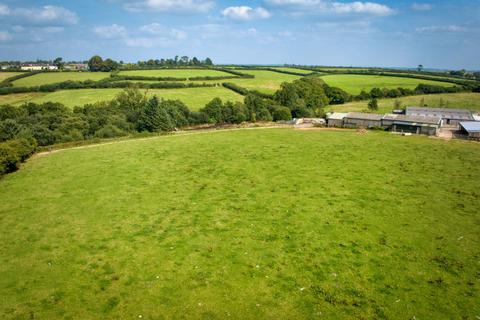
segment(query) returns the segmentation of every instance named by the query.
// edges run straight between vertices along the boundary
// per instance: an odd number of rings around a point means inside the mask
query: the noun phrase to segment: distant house
[[[52,71],[54,70],[58,70],[58,68],[57,66],[49,65],[44,65],[31,64],[27,65],[23,65],[21,66],[21,70],[26,71],[39,71],[48,70]]]
[[[443,120],[442,126],[445,125],[458,126],[460,122],[465,121],[474,121],[473,115],[470,111],[461,109],[434,108],[427,108],[407,107],[405,114],[409,116],[435,117],[439,117]]]
[[[383,115],[366,113],[353,112],[346,115],[343,120],[343,126],[349,128],[371,128],[382,127],[382,121]]]
[[[76,63],[78,64],[73,63],[71,64],[69,64],[65,65],[65,69],[71,70],[84,71],[88,70],[88,64],[82,64]]]
[[[382,119],[382,126],[394,132],[399,132],[432,135],[436,135],[441,126],[442,122],[442,117],[437,117],[415,116],[396,114],[386,114]]]
[[[463,133],[467,134],[470,139],[479,140],[480,140],[480,122],[460,122],[460,129]]]
[[[347,113],[329,113],[326,118],[327,126],[330,127],[343,127],[344,123],[344,118],[349,114]]]

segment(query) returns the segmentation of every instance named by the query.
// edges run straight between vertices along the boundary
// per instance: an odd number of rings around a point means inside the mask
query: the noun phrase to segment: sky
[[[127,62],[187,55],[203,59],[208,56],[220,64],[293,64],[343,66],[414,67],[421,64],[427,68],[480,70],[480,0],[419,1],[401,0],[394,1],[308,0],[77,0],[0,0],[0,60],[26,60],[63,58],[67,60],[86,60],[95,54]]]

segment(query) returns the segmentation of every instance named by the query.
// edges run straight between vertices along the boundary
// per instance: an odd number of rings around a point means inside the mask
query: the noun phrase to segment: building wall
[[[345,118],[344,121],[344,126],[348,128],[368,128],[381,127],[382,125],[382,121],[380,120],[365,120],[357,119]]]
[[[327,126],[330,127],[342,127],[343,125],[343,118],[342,120],[338,119],[327,119]]]

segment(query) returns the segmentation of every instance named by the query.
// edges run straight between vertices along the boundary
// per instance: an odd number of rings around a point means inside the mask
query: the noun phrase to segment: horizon
[[[0,0],[0,60],[49,60],[59,56],[67,60],[85,60],[96,54],[118,60],[133,61],[172,57],[178,54],[201,57],[210,57],[217,64],[258,65],[279,65],[290,64],[305,65],[413,68],[421,63],[427,69],[452,70],[480,70],[477,56],[480,51],[480,1],[458,1],[453,4],[448,1],[378,1],[366,2],[352,1],[306,0],[221,1],[205,0],[110,0],[64,1]]]

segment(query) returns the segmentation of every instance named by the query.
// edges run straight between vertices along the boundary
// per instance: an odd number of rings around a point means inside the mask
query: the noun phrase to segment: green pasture
[[[412,319],[477,319],[480,315],[479,259],[480,255],[480,201],[478,160],[480,156],[480,143],[436,140],[421,136],[403,137],[381,132],[358,133],[354,131],[297,131],[289,129],[265,129],[175,135],[66,150],[32,158],[17,172],[0,179],[0,297],[0,319]]]
[[[221,71],[205,69],[159,69],[155,70],[143,70],[121,71],[118,75],[125,76],[133,76],[156,77],[167,77],[182,78],[205,77],[214,77],[231,76],[235,75]]]
[[[322,76],[322,79],[330,86],[341,88],[351,94],[359,94],[363,90],[368,92],[373,88],[386,88],[391,89],[401,87],[403,88],[414,89],[420,84],[428,84],[448,87],[449,86],[454,86],[453,84],[445,82],[434,81],[410,78],[383,76],[361,75],[352,75],[341,74],[337,75],[330,75]]]
[[[298,69],[297,68],[289,67],[275,67],[271,69],[273,69],[281,71],[293,72],[307,75],[312,73],[314,71],[310,70]]]
[[[410,106],[425,106],[435,108],[443,108],[466,109],[475,112],[480,112],[480,93],[452,93],[448,94],[423,95],[404,97],[393,99],[382,99],[378,100],[379,109],[376,113],[389,113],[394,109]],[[360,101],[356,102],[352,102],[341,105],[334,105],[329,107],[330,111],[343,112],[355,112],[368,111],[368,101]],[[397,100],[400,104],[400,106],[397,105]]]
[[[110,76],[110,73],[106,72],[49,72],[47,73],[41,73],[37,74],[14,81],[13,84],[16,87],[28,87],[37,86],[62,82],[69,81],[82,81],[91,80],[96,81],[101,80]]]
[[[93,103],[112,100],[122,89],[80,89],[78,90],[65,90],[44,94],[25,94],[0,96],[0,104],[20,104],[26,102],[42,103],[49,102],[54,102],[61,103],[69,107],[80,106]],[[244,97],[230,90],[220,87],[208,87],[205,88],[169,89],[153,89],[143,90],[150,96],[156,95],[164,99],[179,100],[183,102],[192,110],[197,110],[203,107],[214,98],[219,97],[224,101],[243,101]]]
[[[227,82],[233,83],[250,90],[256,90],[265,93],[271,94],[276,92],[280,87],[283,82],[291,82],[302,77],[298,76],[279,73],[270,71],[256,70],[236,70],[244,73],[253,75],[256,77],[252,79],[229,79]]]
[[[21,72],[1,72],[0,70],[0,82],[1,82],[9,78],[22,74]]]

